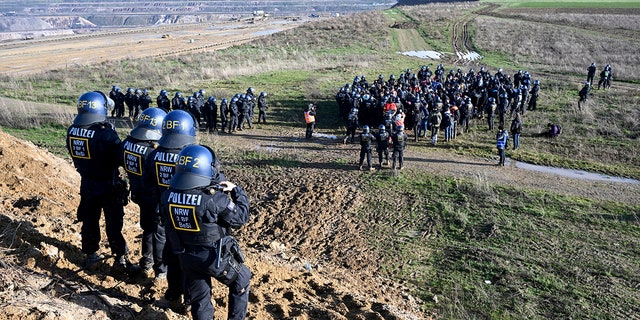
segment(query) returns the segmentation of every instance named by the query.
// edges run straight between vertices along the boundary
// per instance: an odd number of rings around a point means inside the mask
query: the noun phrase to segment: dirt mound
[[[401,29],[414,29],[418,27],[418,23],[414,22],[404,21],[400,22],[396,22],[390,26],[392,27],[390,28]]]
[[[345,183],[335,174],[318,181],[318,172],[302,177],[291,169],[278,172],[274,168],[273,179],[254,179],[250,175],[235,171],[228,173],[250,190],[255,218],[238,236],[246,249],[247,264],[253,273],[249,319],[421,319],[418,304],[398,286],[375,276],[375,256],[364,253],[367,247],[357,233],[361,226],[349,215],[361,202],[355,187],[339,187]],[[1,319],[182,319],[186,316],[156,308],[151,302],[161,297],[167,285],[142,277],[130,278],[110,273],[110,256],[93,273],[79,269],[83,257],[80,251],[79,224],[75,223],[75,212],[78,202],[79,176],[69,162],[0,131],[0,189],[3,211],[0,215],[0,291]],[[126,207],[125,234],[134,257],[140,257],[139,229],[136,206],[131,204]],[[214,285],[214,303],[216,307],[216,318],[223,318],[226,313],[226,287]],[[107,254],[109,250],[105,240],[100,252]]]

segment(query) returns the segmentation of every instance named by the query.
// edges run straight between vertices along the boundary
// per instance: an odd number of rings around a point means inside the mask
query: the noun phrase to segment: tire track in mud
[[[459,19],[454,22],[452,26],[451,39],[452,47],[457,57],[457,59],[453,62],[457,64],[462,63],[469,63],[476,60],[480,60],[483,58],[474,50],[469,31],[469,24],[473,22],[479,11],[484,10],[489,10],[486,8],[494,8],[498,6],[491,4],[475,10]]]

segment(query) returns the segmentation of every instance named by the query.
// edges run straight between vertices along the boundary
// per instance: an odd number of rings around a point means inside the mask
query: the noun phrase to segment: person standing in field
[[[304,116],[307,127],[306,130],[305,138],[308,139],[312,139],[312,135],[315,127],[316,118],[315,120],[316,114],[316,107],[313,103],[309,103],[307,107],[304,112]]]
[[[505,164],[505,157],[506,159],[505,151],[509,138],[507,131],[501,126],[499,126],[498,131],[496,134],[496,146],[498,151],[499,161],[498,166],[504,166]]]
[[[259,124],[262,120],[262,123],[266,123],[266,111],[268,108],[267,102],[266,101],[267,93],[263,91],[259,95],[257,99],[257,105],[259,112],[259,113],[257,121]]]
[[[168,96],[168,92],[166,90],[162,89],[156,99],[156,103],[158,108],[160,108],[167,113],[171,111],[171,101]]]
[[[597,68],[595,62],[592,62],[590,66],[587,69],[587,79],[586,81],[590,83],[593,83],[595,74],[597,70]]]
[[[393,154],[392,159],[393,157],[392,169],[399,169],[399,170],[403,169],[404,157],[404,151],[408,138],[407,134],[404,131],[403,127],[398,127],[396,132],[392,135],[393,147]]]
[[[522,131],[522,121],[520,113],[516,113],[514,118],[512,121],[510,128],[511,134],[513,137],[514,147],[513,145],[513,150],[517,150],[519,146],[519,143],[520,135]]]

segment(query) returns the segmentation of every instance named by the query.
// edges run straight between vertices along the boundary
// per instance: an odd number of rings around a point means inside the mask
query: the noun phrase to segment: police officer
[[[359,169],[362,170],[365,157],[366,155],[367,165],[367,170],[374,170],[371,163],[372,159],[372,142],[375,141],[375,138],[370,132],[369,126],[365,125],[361,134],[360,135],[360,144],[361,148],[360,152]]]
[[[203,111],[207,127],[209,133],[213,133],[217,128],[217,115],[218,111],[217,100],[214,96],[209,96],[207,100],[204,104]]]
[[[403,127],[398,127],[396,132],[392,135],[393,147],[393,159],[392,168],[394,169],[398,168],[399,170],[403,169],[404,151],[408,137],[404,131]],[[399,167],[396,167],[396,163],[398,163]]]
[[[266,124],[266,111],[268,108],[267,102],[266,101],[267,93],[263,91],[259,95],[257,101],[257,105],[259,112],[259,114],[257,122],[260,123],[261,121]]]
[[[221,131],[225,133],[225,129],[227,126],[227,121],[229,112],[228,107],[228,102],[226,98],[221,99],[220,110]]]
[[[197,125],[193,116],[185,110],[173,110],[166,115],[162,122],[162,136],[158,141],[158,147],[151,152],[144,163],[143,170],[142,185],[148,194],[150,203],[159,204],[162,193],[169,187],[171,179],[175,171],[175,165],[179,153],[184,147],[195,144]],[[167,289],[162,300],[157,301],[157,305],[161,307],[170,307],[175,310],[181,311],[182,305],[181,299],[183,295],[186,304],[190,298],[185,294],[183,282],[183,275],[176,257],[171,249],[171,244],[168,240],[163,247],[162,261],[167,266]],[[166,221],[161,220],[158,211],[154,220],[158,221],[155,236],[158,240],[159,246],[165,238]]]
[[[228,128],[228,132],[231,133],[235,132],[238,126],[239,120],[239,116],[238,101],[238,97],[233,97],[230,102],[228,110],[229,110]]]
[[[125,96],[125,102],[128,108],[129,116],[130,119],[132,120],[136,119],[134,117],[137,112],[139,112],[138,97],[135,92],[133,88],[128,88],[126,93]]]
[[[119,90],[119,87],[115,85],[113,85],[111,90],[109,93],[109,97],[113,102],[114,100],[114,105],[117,98],[116,96]],[[115,107],[116,106],[114,106],[111,111],[111,117],[115,117],[117,111]]]
[[[140,207],[140,225],[143,231],[141,245],[142,257],[139,264],[145,273],[149,273],[152,269],[158,278],[166,277],[166,266],[162,262],[162,249],[164,245],[164,237],[156,237],[156,228],[158,224],[156,209],[157,204],[142,187],[143,166],[149,155],[158,145],[157,141],[162,137],[162,122],[167,113],[159,108],[149,108],[142,112],[138,123],[121,145],[121,153],[123,166],[128,176],[132,201]]]
[[[150,97],[147,89],[143,89],[139,98],[139,102],[140,110],[143,111],[144,111],[149,108],[152,102],[152,101],[151,97]]]
[[[377,145],[377,149],[379,164],[380,169],[382,169],[383,161],[383,155],[385,160],[383,164],[388,165],[389,163],[389,133],[386,129],[386,126],[382,123],[379,127],[378,133],[375,136]]]
[[[191,314],[194,319],[213,319],[214,307],[211,301],[211,276],[229,288],[228,319],[246,319],[251,273],[244,263],[244,259],[237,241],[230,234],[231,228],[239,228],[249,220],[249,200],[242,188],[229,181],[217,181],[217,163],[213,151],[207,147],[199,145],[185,147],[178,155],[175,174],[171,180],[169,189],[164,192],[161,199],[160,210],[166,222],[166,232],[173,249],[177,254],[185,275],[185,284],[191,296]]]
[[[171,111],[171,101],[168,96],[168,92],[166,90],[162,89],[156,99],[157,106],[163,110],[163,111],[167,112]]]
[[[356,131],[359,125],[358,116],[358,109],[356,108],[352,108],[347,117],[346,126],[346,134],[343,140],[343,144],[346,144],[347,141],[353,142],[355,137]]]
[[[106,121],[108,104],[114,103],[101,92],[97,91],[83,93],[79,98],[77,104],[78,113],[67,132],[66,146],[72,158],[75,167],[81,176],[80,193],[81,198],[77,211],[77,218],[81,223],[82,251],[86,256],[82,268],[93,269],[103,258],[98,253],[101,238],[100,227],[101,210],[104,212],[106,229],[109,246],[115,258],[112,271],[134,272],[139,271],[139,267],[130,263],[127,257],[128,248],[122,233],[124,217],[124,206],[128,200],[125,182],[119,178],[118,169],[121,165],[120,154],[120,140],[114,126]]]
[[[124,117],[125,107],[125,95],[119,87],[116,87],[115,93],[112,99],[114,101],[114,105],[115,117],[119,117],[120,118]]]
[[[590,83],[593,83],[595,74],[597,70],[597,68],[595,62],[592,62],[590,66],[587,69],[587,79],[586,81]]]
[[[187,103],[181,92],[177,91],[171,101],[171,106],[172,110],[187,110],[188,108]]]

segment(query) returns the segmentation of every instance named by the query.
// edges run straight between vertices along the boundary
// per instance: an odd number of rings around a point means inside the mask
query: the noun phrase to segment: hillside
[[[79,176],[68,162],[0,131],[0,158],[2,165],[0,190],[3,195],[3,212],[0,216],[0,245],[3,249],[0,255],[0,304],[4,308],[0,318],[11,319],[46,319],[103,319],[114,318],[157,319],[161,315],[170,319],[183,319],[179,315],[163,312],[149,303],[161,296],[166,284],[154,285],[150,278],[129,279],[108,273],[109,258],[105,262],[105,266],[94,272],[81,271],[78,266],[83,257],[79,250],[79,224],[74,222],[78,198]],[[288,193],[266,180],[249,184],[250,178],[230,169],[228,175],[248,189],[254,203],[252,225],[239,234],[246,247],[247,264],[254,274],[249,319],[279,319],[292,317],[338,319],[421,319],[419,307],[403,288],[377,276],[374,267],[375,257],[345,255],[347,251],[364,253],[366,248],[356,236],[357,224],[348,217],[346,209],[339,216],[328,210],[313,215],[314,224],[310,220],[307,203],[342,209],[358,205],[357,192],[345,198],[351,187],[335,190],[335,195],[314,193],[320,186],[296,179],[289,181],[279,178],[278,185],[290,185]],[[125,234],[134,256],[139,256],[139,233],[135,205],[131,204],[126,209]],[[225,292],[222,286],[215,286],[216,315],[225,314]],[[277,231],[268,227],[286,213],[282,228],[286,232],[270,240],[260,234]],[[335,255],[324,256],[325,249],[318,247],[321,242],[335,247]],[[337,229],[329,230],[321,226],[329,221],[340,222]],[[348,272],[345,267],[370,270],[356,273]],[[326,202],[343,197],[345,203]],[[343,265],[332,262],[334,258],[343,259]],[[335,239],[327,238],[327,233],[335,233]],[[298,229],[304,220],[307,230]],[[306,239],[293,235],[306,234]],[[308,196],[299,193],[308,189]]]
[[[21,75],[5,75],[0,82],[0,122],[4,132],[0,138],[0,187],[4,210],[0,219],[0,318],[63,318],[130,319],[185,319],[174,313],[161,311],[150,304],[165,288],[147,279],[109,275],[110,257],[95,273],[80,270],[78,225],[74,223],[78,177],[65,159],[64,136],[78,91],[100,89],[108,91],[112,84],[160,90],[190,92],[202,88],[219,99],[244,91],[250,86],[269,93],[268,123],[233,134],[199,132],[199,141],[214,148],[229,179],[243,186],[252,199],[251,221],[237,233],[253,273],[249,319],[634,319],[640,312],[640,265],[640,182],[640,159],[637,155],[640,134],[639,57],[627,53],[637,46],[640,10],[503,7],[474,2],[403,7],[305,23],[285,31],[243,40],[223,49],[148,56],[152,41],[143,41],[133,56]],[[543,84],[538,109],[526,112],[520,149],[507,151],[507,167],[496,167],[495,132],[488,129],[486,119],[473,118],[469,132],[461,133],[455,140],[432,145],[425,138],[409,142],[402,171],[382,167],[370,172],[358,170],[359,144],[342,144],[344,129],[334,98],[337,90],[356,76],[366,75],[369,80],[441,63],[450,70],[486,67],[492,72],[501,67],[509,74],[526,69]],[[616,75],[611,89],[593,90],[587,105],[578,110],[576,93],[584,81],[584,69],[592,61],[612,64]],[[304,140],[303,108],[310,102],[318,103],[318,130],[313,140]],[[139,255],[137,208],[131,203],[127,208],[126,236],[135,256]],[[407,50],[431,50],[443,53],[441,60],[422,59],[399,54]],[[553,139],[542,136],[549,122],[563,124],[563,134]],[[215,286],[216,315],[223,317],[225,300],[222,286]],[[478,51],[483,60],[466,61],[455,51]],[[589,175],[573,169],[629,178],[592,180]],[[129,121],[118,119],[120,137],[127,135]],[[58,57],[56,52],[45,52],[41,60]],[[31,47],[26,45],[11,52],[28,52]],[[76,40],[71,38],[58,44],[71,45]],[[110,252],[104,241],[100,251]]]

